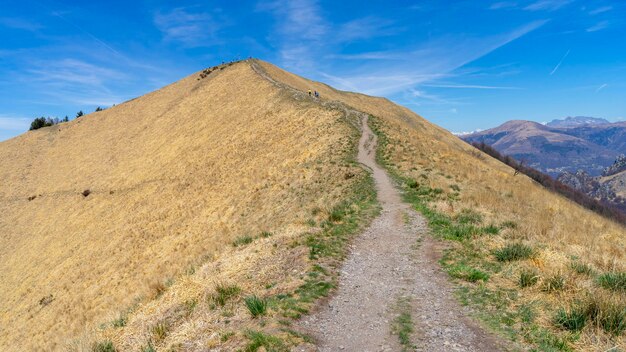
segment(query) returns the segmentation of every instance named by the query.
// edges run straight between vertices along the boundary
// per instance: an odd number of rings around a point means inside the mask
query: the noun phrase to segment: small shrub
[[[96,343],[92,346],[91,351],[94,352],[115,352],[117,351],[114,346],[112,342],[110,340],[106,340],[106,341]]]
[[[239,295],[241,291],[241,288],[235,285],[226,285],[218,284],[215,289],[215,293],[212,297],[212,299],[216,304],[220,306],[225,306],[226,302],[235,297]]]
[[[560,308],[555,315],[554,320],[555,325],[570,331],[579,331],[583,329],[585,325],[587,320],[587,316],[584,308],[577,306],[575,307],[571,307],[569,311],[563,308]]]
[[[610,272],[602,274],[598,279],[598,282],[603,288],[615,291],[622,291],[626,292],[626,272]]]
[[[251,236],[247,235],[243,235],[245,236],[241,236],[235,239],[232,244],[235,247],[237,247],[245,245],[252,243],[254,239]]]
[[[533,270],[525,270],[520,273],[519,284],[519,286],[523,288],[534,286],[538,281],[539,277],[537,272]]]
[[[88,196],[92,193],[91,192],[89,189],[84,190],[81,194],[84,196],[82,197],[86,197]]]
[[[450,186],[451,189],[457,192],[460,192],[460,187],[458,185],[454,184]]]
[[[253,318],[260,316],[266,315],[267,304],[267,300],[257,297],[256,295],[252,295],[245,298],[244,300],[247,307],[249,311]]]
[[[501,262],[519,260],[531,258],[535,254],[532,248],[526,245],[519,243],[513,243],[515,244],[510,244],[494,252],[496,259]]]
[[[542,290],[546,292],[551,292],[558,291],[562,290],[565,286],[565,278],[560,274],[555,274],[545,280]]]

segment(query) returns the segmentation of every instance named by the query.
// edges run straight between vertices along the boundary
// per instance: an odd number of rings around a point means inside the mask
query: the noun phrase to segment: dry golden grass
[[[364,174],[359,168],[347,163],[355,133],[338,113],[309,102],[297,102],[252,71],[248,63],[243,62],[218,70],[202,80],[193,75],[160,90],[101,112],[91,114],[69,123],[29,132],[0,144],[0,265],[0,350],[61,349],[85,331],[115,318],[119,311],[148,300],[164,288],[164,282],[209,259],[221,258],[225,247],[230,254],[231,242],[238,236],[270,231],[279,237],[297,233],[314,207],[331,208]],[[261,261],[260,273],[282,263],[244,257],[222,272],[238,272],[238,267]],[[296,252],[292,255],[296,269],[303,263]],[[39,301],[50,294],[53,300],[44,306]],[[87,198],[80,194],[86,188],[92,191]],[[360,177],[343,178],[347,171]],[[268,253],[252,254],[261,257]]]
[[[590,296],[624,304],[626,298],[623,292],[612,292],[598,287],[594,277],[574,273],[570,266],[574,260],[589,265],[595,272],[626,271],[626,228],[545,189],[524,175],[515,175],[511,168],[479,152],[450,133],[432,124],[408,110],[384,99],[335,90],[323,84],[317,84],[280,70],[270,65],[264,66],[278,80],[303,90],[313,85],[323,98],[342,101],[356,109],[373,115],[380,122],[379,127],[390,141],[384,152],[390,167],[403,176],[422,182],[432,188],[440,188],[451,194],[451,186],[460,187],[460,201],[441,201],[434,205],[438,210],[453,216],[465,209],[472,209],[484,217],[483,223],[498,225],[511,221],[517,224],[516,229],[505,229],[499,236],[485,236],[476,240],[475,244],[489,260],[494,261],[490,253],[506,244],[521,241],[538,249],[538,256],[531,260],[508,264],[487,282],[486,287],[495,290],[518,289],[519,272],[524,268],[532,268],[538,271],[541,278],[537,285],[522,292],[517,305],[533,303],[544,304],[547,309],[539,309],[538,323],[549,331],[558,332],[553,323],[554,310]],[[603,350],[626,343],[626,337],[614,338],[597,328],[588,327],[574,344],[577,350]],[[566,284],[565,290],[557,292],[545,292],[541,288],[547,278],[557,274],[564,275]]]
[[[259,328],[259,320],[252,319],[241,302],[243,296],[257,294],[264,297],[292,291],[302,284],[310,263],[301,240],[305,232],[316,231],[304,225],[314,208],[328,209],[344,198],[365,175],[361,169],[345,162],[354,152],[355,133],[337,111],[323,108],[307,99],[298,101],[259,76],[245,63],[239,63],[198,81],[196,74],[144,97],[66,124],[29,133],[0,144],[1,178],[6,181],[0,188],[0,349],[9,350],[14,347],[57,349],[67,345],[77,350],[88,349],[93,341],[111,340],[120,350],[135,349],[152,341],[155,346],[186,350],[201,350],[213,347],[235,349],[244,345],[243,330]],[[547,294],[538,286],[524,292],[520,302],[538,300],[552,307],[574,299],[585,289],[615,299],[615,295],[596,288],[590,278],[572,277],[568,267],[572,256],[600,271],[625,270],[626,246],[623,228],[546,190],[502,164],[479,153],[453,135],[386,99],[339,91],[260,62],[270,77],[302,91],[317,90],[323,99],[336,100],[377,117],[389,141],[385,156],[400,174],[446,190],[455,184],[461,189],[459,202],[438,202],[437,209],[453,215],[468,207],[482,214],[486,224],[513,221],[519,226],[478,240],[485,253],[513,241],[522,241],[540,249],[537,258],[512,264],[485,284],[493,288],[515,288],[520,268],[536,268],[543,278],[560,271],[568,276],[566,291]],[[241,297],[216,309],[210,298],[218,284],[237,284],[242,290]],[[577,344],[580,349],[596,349],[612,343],[604,333],[587,330]],[[229,244],[240,235],[257,235],[264,230],[275,234],[236,249]],[[552,329],[548,312],[537,319],[546,327]],[[38,301],[51,293],[55,299],[44,308]],[[111,326],[123,314],[125,327]],[[87,198],[79,195],[85,188],[94,191]],[[175,278],[172,286],[164,285],[167,278]],[[356,173],[357,177],[345,179],[346,172]],[[323,210],[315,220],[320,221],[326,214]],[[276,324],[277,319],[267,319],[266,324]],[[279,326],[264,327],[279,332]]]

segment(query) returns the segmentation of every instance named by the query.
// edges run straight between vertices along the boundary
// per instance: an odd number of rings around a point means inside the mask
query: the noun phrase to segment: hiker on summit
[[[310,90],[308,90],[308,95],[311,96],[312,95],[312,91]]]
[[[316,91],[315,90],[314,95],[316,98],[319,98],[319,93]]]

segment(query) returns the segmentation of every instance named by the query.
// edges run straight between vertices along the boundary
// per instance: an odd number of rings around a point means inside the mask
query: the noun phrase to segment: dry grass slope
[[[162,89],[104,111],[87,115],[69,123],[29,132],[0,144],[0,272],[0,350],[61,349],[90,328],[117,318],[118,312],[162,293],[167,281],[231,249],[231,242],[239,236],[271,231],[277,239],[301,232],[313,208],[332,208],[366,174],[346,161],[352,152],[351,140],[355,134],[339,112],[321,108],[310,102],[297,102],[252,71],[247,63],[243,62],[217,70],[201,81],[195,74]],[[267,262],[259,257],[260,273],[297,262],[294,271],[303,263],[297,261],[301,254],[294,253],[284,262]],[[236,279],[237,266],[256,263],[247,256],[228,269]],[[80,194],[87,189],[92,192],[86,197]],[[358,176],[347,179],[345,173]]]
[[[367,175],[350,161],[358,134],[339,111],[324,108],[310,99],[295,99],[291,92],[279,89],[253,71],[245,62],[212,73],[200,81],[195,75],[146,96],[68,124],[32,132],[0,144],[1,178],[8,181],[0,187],[0,330],[0,350],[15,346],[57,348],[67,343],[69,337],[88,333],[72,343],[77,350],[89,348],[91,341],[110,341],[121,350],[150,346],[186,350],[257,348],[285,350],[284,340],[291,337],[303,340],[278,313],[291,296],[283,296],[313,282],[307,290],[327,290],[323,282],[310,281],[333,266],[327,263],[310,271],[316,237],[334,216],[332,206],[354,194]],[[381,154],[390,169],[401,176],[418,181],[420,186],[443,190],[433,207],[455,219],[477,212],[484,223],[502,228],[498,232],[471,239],[473,248],[497,270],[462,285],[474,289],[517,291],[521,270],[537,272],[541,283],[519,292],[513,308],[532,304],[537,308],[535,322],[558,335],[562,331],[552,323],[555,310],[587,292],[615,301],[624,300],[624,294],[599,287],[595,278],[572,270],[573,258],[598,273],[626,270],[626,245],[623,228],[544,189],[500,163],[481,154],[451,134],[385,99],[338,91],[259,62],[269,76],[300,91],[317,90],[324,100],[337,100],[375,117],[373,123],[388,141]],[[624,337],[614,337],[589,326],[571,343],[581,350],[596,350],[624,343]],[[537,252],[533,258],[499,263],[492,253],[510,243],[528,244]],[[267,300],[267,312],[253,319],[243,301],[253,294]],[[564,289],[550,290],[550,278],[560,273],[566,278]],[[258,239],[240,239],[238,248],[230,244],[244,234]],[[216,299],[218,292],[234,292],[230,298]],[[52,302],[44,306],[38,302],[51,293]],[[176,279],[168,289],[162,283],[171,276]],[[86,198],[78,194],[88,188],[94,192]],[[263,231],[271,231],[274,236],[258,236]],[[462,252],[464,245],[451,245]]]

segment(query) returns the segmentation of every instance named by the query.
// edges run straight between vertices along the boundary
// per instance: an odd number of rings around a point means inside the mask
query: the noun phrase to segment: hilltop
[[[619,154],[626,150],[626,122],[606,123],[601,119],[581,118],[579,117],[553,121],[545,125],[530,121],[516,120],[507,122],[498,127],[461,137],[468,142],[484,142],[492,146],[502,153],[524,161],[527,165],[554,176],[566,171],[573,173],[581,169],[593,176],[599,175],[604,168],[612,164]]]
[[[0,242],[0,350],[88,350],[96,348],[124,350],[287,350],[290,346],[315,344],[298,325],[301,317],[320,308],[319,299],[341,290],[341,261],[351,254],[349,245],[362,243],[358,234],[369,228],[370,248],[386,249],[388,237],[370,233],[389,213],[376,214],[388,201],[371,174],[385,171],[357,163],[357,146],[369,144],[377,163],[386,170],[408,204],[423,215],[394,216],[394,222],[429,226],[430,231],[402,233],[407,253],[400,270],[396,265],[378,266],[388,278],[403,280],[397,273],[422,271],[421,260],[442,264],[462,300],[487,327],[534,348],[606,349],[624,342],[623,330],[615,326],[626,303],[618,280],[626,269],[626,244],[623,227],[553,193],[407,109],[382,98],[342,91],[295,75],[256,59],[205,69],[150,94],[67,123],[31,131],[0,144]],[[445,328],[426,324],[409,296],[387,310],[402,313],[385,323],[387,329],[414,345],[423,333]],[[434,294],[442,305],[453,297],[437,266],[427,266],[429,282],[424,284],[421,306]],[[576,310],[576,304],[586,304],[583,327],[554,318]],[[362,124],[369,124],[379,140],[358,141],[366,129]],[[367,309],[375,303],[361,300],[355,309]],[[307,90],[317,90],[322,98],[308,97]],[[468,319],[460,307],[453,312]],[[528,133],[540,127],[527,124]]]

